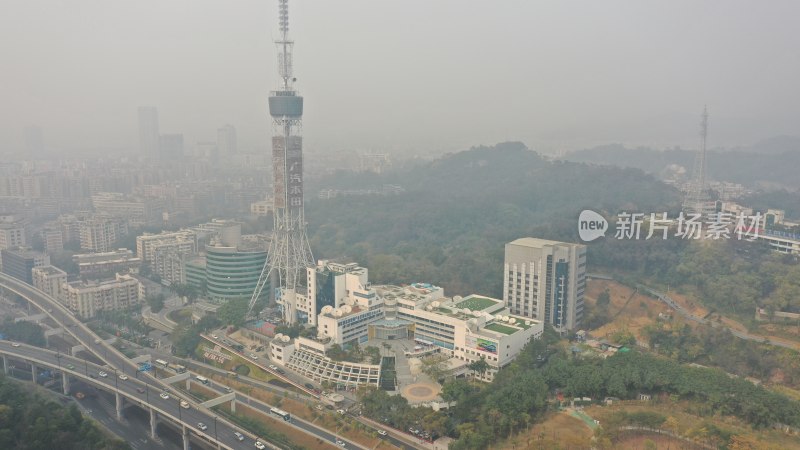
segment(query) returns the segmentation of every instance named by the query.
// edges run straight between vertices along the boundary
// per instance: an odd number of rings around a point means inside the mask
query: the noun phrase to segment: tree
[[[165,298],[163,294],[159,294],[155,295],[147,295],[146,301],[150,308],[153,313],[158,313],[164,308],[164,304]]]
[[[486,361],[484,357],[479,358],[481,359],[469,363],[467,367],[474,373],[478,373],[482,378],[485,372],[489,370],[490,366]]]
[[[186,297],[190,303],[197,299],[199,296],[200,292],[195,286],[187,284],[172,284],[170,287],[171,290],[181,297]]]
[[[433,380],[437,382],[443,378],[448,374],[447,363],[447,358],[443,355],[433,355],[421,360],[422,364],[421,371],[431,378]]]
[[[217,312],[217,316],[223,324],[236,326],[237,327],[244,325],[249,304],[249,299],[244,298],[230,300],[219,308]]]
[[[8,340],[14,340],[41,347],[45,347],[46,341],[42,327],[35,323],[24,321],[16,322],[11,318],[7,318],[0,326],[0,333],[4,334]]]

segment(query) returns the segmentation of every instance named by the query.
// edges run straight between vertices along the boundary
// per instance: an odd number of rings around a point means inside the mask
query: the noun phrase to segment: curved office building
[[[253,251],[239,250],[235,247],[221,246],[206,246],[206,285],[208,297],[215,300],[222,301],[239,298],[250,298],[253,294],[262,269],[266,261],[267,251]],[[270,290],[264,289],[263,293],[267,294]]]

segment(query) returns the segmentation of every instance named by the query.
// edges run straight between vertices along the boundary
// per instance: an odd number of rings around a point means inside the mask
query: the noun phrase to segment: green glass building
[[[221,301],[242,298],[251,298],[262,270],[265,264],[267,256],[267,251],[240,250],[235,247],[215,246],[206,246],[205,284],[207,296],[212,300]],[[264,288],[263,295],[267,295],[270,291]]]

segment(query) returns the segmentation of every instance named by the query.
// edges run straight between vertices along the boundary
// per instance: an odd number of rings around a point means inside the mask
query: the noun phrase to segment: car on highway
[[[202,422],[198,422],[197,427],[199,429],[203,431],[207,430],[208,428],[209,427]]]
[[[66,368],[70,370],[74,370],[75,368],[75,366],[71,364],[67,364],[66,367]]]
[[[242,441],[244,440],[244,436],[241,433],[237,432],[233,432],[234,435],[238,441]]]
[[[107,372],[101,371],[99,372],[98,373],[99,376],[104,378],[108,376]]]
[[[257,440],[256,442],[255,440],[255,447],[260,450],[263,450],[267,447],[261,441]]]
[[[279,374],[283,375],[287,374],[286,373],[283,369],[279,368],[276,369],[276,370]]]
[[[217,335],[213,334],[212,333],[211,337],[216,340],[219,338]]]
[[[231,387],[227,386],[226,387],[225,385],[224,390],[229,393],[233,392],[233,389]]]
[[[378,432],[377,433],[382,436],[386,436],[387,435],[387,431],[383,430],[384,429],[380,429],[376,431]]]
[[[347,412],[343,409],[337,409],[339,410],[335,411],[341,415],[343,415]]]
[[[145,393],[145,389],[138,387],[137,386],[136,391],[139,393]]]
[[[310,390],[314,390],[315,388],[313,384],[309,383],[306,383],[304,384],[305,388],[306,388]]]
[[[251,359],[254,360],[258,360],[258,356],[256,354],[252,353],[251,353],[247,356]]]
[[[278,370],[277,369],[277,366],[273,365],[269,365],[268,368],[274,371]]]
[[[125,381],[129,379],[129,377],[128,376],[124,374],[121,374],[117,377],[121,380]]]
[[[189,409],[190,408],[190,404],[187,401],[183,400],[180,402],[180,406],[185,409]]]
[[[159,394],[160,397],[165,400],[169,399],[171,397],[165,392],[163,392]]]
[[[20,347],[20,344],[16,342],[12,342],[14,343],[11,343],[12,347]]]
[[[339,439],[337,439],[336,442],[337,445],[341,447],[346,447],[346,443],[343,441]]]

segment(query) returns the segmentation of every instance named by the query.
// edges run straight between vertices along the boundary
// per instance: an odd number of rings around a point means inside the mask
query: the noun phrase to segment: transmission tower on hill
[[[709,115],[705,106],[701,119],[701,147],[696,155],[692,175],[692,179],[689,183],[683,203],[683,212],[704,214],[708,213],[710,207],[709,203],[710,199],[706,189],[707,151],[708,120]]]

